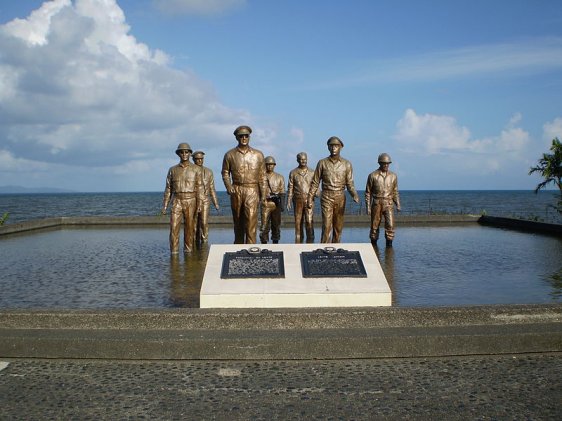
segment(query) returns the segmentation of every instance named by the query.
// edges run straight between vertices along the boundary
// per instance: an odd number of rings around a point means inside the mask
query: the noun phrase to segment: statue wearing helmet
[[[197,151],[193,153],[192,158],[194,163],[201,168],[203,186],[203,200],[200,209],[195,218],[195,239],[197,243],[208,242],[208,220],[211,200],[217,211],[220,209],[216,192],[214,179],[214,175],[211,169],[203,166],[205,153],[201,151]]]
[[[307,201],[307,207],[312,209],[315,196],[321,183],[322,185],[321,201],[322,221],[322,243],[338,243],[341,241],[346,201],[345,190],[346,188],[356,203],[359,203],[359,197],[354,186],[352,166],[350,162],[340,156],[340,152],[344,145],[342,141],[336,136],[333,136],[328,139],[327,144],[330,156],[319,161],[312,179]]]
[[[176,149],[176,153],[180,158],[180,162],[169,169],[166,180],[166,185],[163,199],[162,214],[166,214],[169,203],[172,200],[170,220],[170,231],[169,240],[171,253],[175,254],[179,253],[179,244],[180,230],[182,219],[184,224],[184,252],[188,253],[193,250],[193,246],[195,234],[195,215],[200,209],[203,200],[202,175],[201,168],[196,165],[189,162],[192,150],[188,143],[180,143]]]
[[[284,176],[274,172],[276,161],[272,156],[265,157],[266,175],[266,200],[262,202],[261,215],[260,240],[262,244],[267,244],[269,239],[269,233],[271,229],[271,238],[273,243],[276,244],[280,241],[281,227],[281,214],[284,209],[285,191]]]
[[[365,199],[367,212],[371,217],[371,224],[370,235],[371,243],[375,245],[379,236],[379,228],[383,217],[385,220],[385,231],[386,245],[391,248],[395,233],[394,214],[394,204],[399,213],[401,209],[398,190],[397,175],[390,171],[389,167],[392,162],[391,157],[386,153],[381,153],[378,157],[379,168],[373,172],[368,177],[365,192]]]

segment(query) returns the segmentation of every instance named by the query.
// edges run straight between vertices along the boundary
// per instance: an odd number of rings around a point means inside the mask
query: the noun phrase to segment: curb
[[[30,358],[160,360],[294,360],[482,355],[489,355],[562,351],[562,305],[484,306],[452,308],[376,308],[334,309],[216,310],[127,311],[123,310],[93,311],[2,311],[0,315],[0,358]]]

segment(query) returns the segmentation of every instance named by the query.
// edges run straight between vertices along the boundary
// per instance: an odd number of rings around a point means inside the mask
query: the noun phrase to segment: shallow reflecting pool
[[[104,228],[96,227],[43,231],[0,238],[0,308],[147,308],[198,307],[201,282],[208,252],[207,246],[188,255],[171,258],[168,249],[168,228]],[[562,302],[562,239],[469,224],[465,226],[429,227],[399,227],[393,249],[382,248],[375,249],[393,292],[393,306],[428,306],[498,304],[552,303]],[[367,242],[368,228],[345,227],[342,240],[348,243]],[[232,229],[215,229],[210,232],[210,243],[229,244],[233,239]],[[293,229],[282,230],[282,242],[289,243],[293,238]]]

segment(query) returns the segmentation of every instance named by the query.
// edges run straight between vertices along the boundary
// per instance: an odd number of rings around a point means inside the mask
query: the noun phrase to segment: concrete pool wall
[[[166,309],[118,309],[98,310],[76,309],[16,309],[0,310],[0,358],[80,358],[225,360],[320,359],[406,357],[458,355],[509,354],[536,352],[562,352],[562,303],[524,305],[497,305],[419,308],[238,310]],[[169,219],[160,217],[90,218],[54,218],[0,227],[0,237],[25,236],[36,230],[57,230],[63,228],[85,228],[131,226],[165,226]],[[476,226],[480,217],[462,215],[400,217],[399,226]],[[346,226],[368,227],[368,217],[346,217]],[[230,228],[230,217],[213,218],[213,227]],[[291,218],[285,218],[284,225],[291,226]],[[529,230],[514,223],[516,229]]]

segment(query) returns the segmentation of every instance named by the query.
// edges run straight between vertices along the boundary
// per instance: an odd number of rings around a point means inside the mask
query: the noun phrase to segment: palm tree
[[[535,193],[552,183],[559,187],[561,198],[558,203],[557,209],[559,213],[562,213],[562,142],[557,137],[552,140],[552,144],[550,148],[551,153],[544,153],[542,158],[538,161],[538,165],[530,168],[529,173],[530,174],[537,172],[543,177],[543,181],[539,183],[535,189]]]

